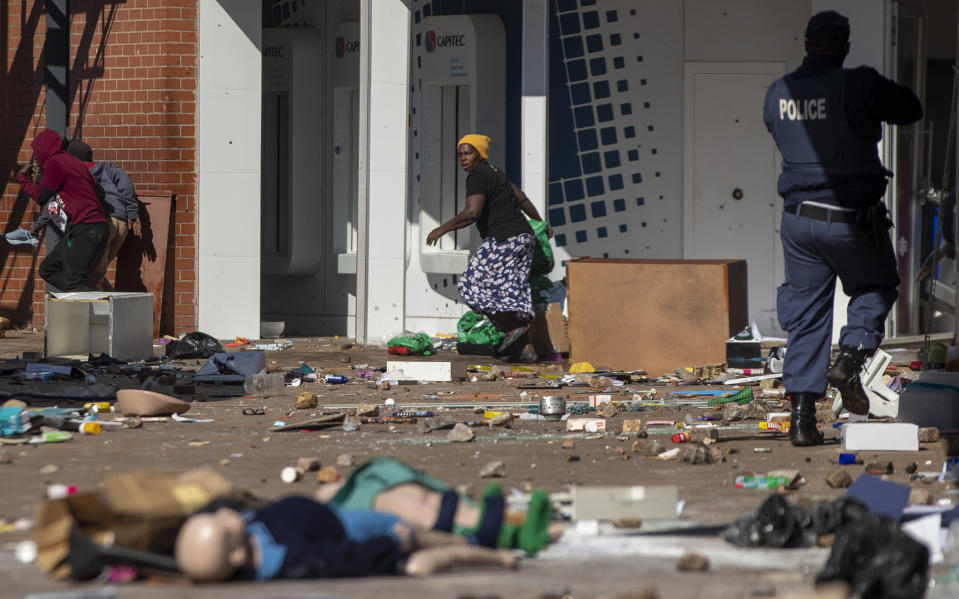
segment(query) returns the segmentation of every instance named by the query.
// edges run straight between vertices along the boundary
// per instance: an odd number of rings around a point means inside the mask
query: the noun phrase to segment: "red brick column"
[[[195,329],[196,215],[195,197],[197,22],[197,0],[129,0],[119,3],[88,0],[70,0],[70,134],[93,146],[95,159],[113,161],[129,172],[139,193],[170,191],[177,195],[171,242],[174,247],[168,258],[162,332],[177,333]],[[30,159],[29,141],[44,127],[43,108],[44,103],[42,51],[45,20],[41,0],[8,0],[0,5],[0,45],[4,46],[5,58],[0,78],[0,110],[4,116],[0,133],[0,171],[5,177],[0,204],[0,221],[7,223],[4,231],[32,222],[38,207],[19,193],[14,174],[18,164]],[[0,313],[24,324],[42,325],[43,282],[36,274],[36,266],[44,253],[12,249],[5,244],[0,245]]]

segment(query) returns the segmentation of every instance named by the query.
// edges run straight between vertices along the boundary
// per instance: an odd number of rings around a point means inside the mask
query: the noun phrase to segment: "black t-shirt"
[[[483,238],[493,236],[498,243],[522,233],[532,233],[532,229],[522,213],[509,181],[504,173],[488,162],[483,162],[473,167],[469,172],[466,183],[467,195],[483,195],[485,199],[483,211],[476,225]]]

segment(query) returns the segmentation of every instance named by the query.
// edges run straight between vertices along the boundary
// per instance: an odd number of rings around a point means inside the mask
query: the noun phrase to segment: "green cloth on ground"
[[[350,508],[371,510],[376,496],[380,493],[405,483],[416,483],[436,492],[443,493],[450,489],[449,485],[420,471],[414,469],[402,462],[390,457],[381,457],[373,459],[357,468],[347,479],[343,486],[330,501],[335,504]]]
[[[433,343],[430,337],[424,333],[420,332],[409,336],[400,336],[394,337],[387,342],[387,347],[392,348],[398,346],[406,347],[412,355],[431,355],[433,352]]]
[[[458,340],[461,343],[466,343],[480,345],[498,345],[505,336],[504,332],[498,330],[494,324],[485,316],[469,310],[460,319],[457,324]]]

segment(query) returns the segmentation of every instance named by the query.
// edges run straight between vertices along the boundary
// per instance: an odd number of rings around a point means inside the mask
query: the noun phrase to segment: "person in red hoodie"
[[[28,175],[32,165],[28,163],[18,173],[18,180],[23,191],[44,207],[57,196],[62,202],[62,208],[68,217],[64,240],[57,244],[40,264],[38,272],[45,281],[60,291],[91,291],[88,280],[91,270],[100,254],[104,251],[109,235],[108,227],[97,184],[86,165],[62,149],[63,143],[59,133],[50,129],[45,129],[30,143],[36,158],[42,167],[43,174],[39,183],[33,184]]]

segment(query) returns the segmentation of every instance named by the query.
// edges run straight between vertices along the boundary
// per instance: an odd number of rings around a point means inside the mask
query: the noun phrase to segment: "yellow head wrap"
[[[489,147],[491,140],[488,136],[477,134],[467,134],[460,139],[457,145],[468,144],[474,147],[483,159],[488,159]]]

